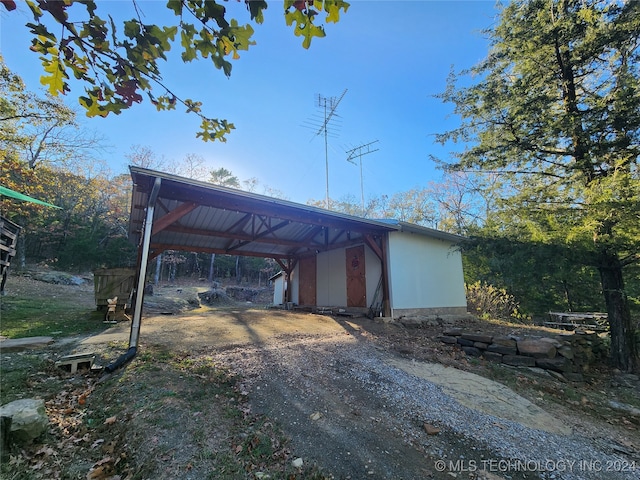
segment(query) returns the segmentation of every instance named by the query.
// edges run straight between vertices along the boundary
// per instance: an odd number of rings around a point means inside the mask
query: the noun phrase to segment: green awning
[[[20,200],[42,205],[55,208],[61,209],[61,207],[33,198],[10,189],[0,185],[0,195],[6,196]]]

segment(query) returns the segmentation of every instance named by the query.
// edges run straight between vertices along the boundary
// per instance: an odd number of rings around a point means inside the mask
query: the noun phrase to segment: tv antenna
[[[357,165],[353,158],[358,157],[359,161],[360,173],[361,201],[362,214],[364,217],[365,211],[364,190],[363,183],[362,156],[372,153],[379,150],[378,148],[372,149],[372,145],[378,142],[377,140],[361,145],[345,152],[348,154],[348,155],[346,160],[352,164]]]
[[[314,136],[324,135],[325,151],[326,188],[325,201],[325,207],[329,210],[329,175],[328,152],[328,136],[333,132],[330,132],[331,121],[337,116],[336,109],[347,92],[346,88],[338,98],[334,97],[326,97],[320,94],[317,94],[316,99],[316,106],[323,109],[323,116],[318,125],[313,126],[317,129]]]

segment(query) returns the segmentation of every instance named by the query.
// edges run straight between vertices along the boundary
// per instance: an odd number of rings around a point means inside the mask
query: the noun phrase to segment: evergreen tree
[[[640,175],[639,168],[640,140],[640,2],[584,0],[525,0],[509,3],[501,9],[499,21],[488,33],[492,42],[488,57],[468,72],[475,77],[471,86],[458,86],[456,76],[452,76],[442,99],[455,105],[455,111],[462,119],[460,127],[439,136],[440,142],[461,141],[468,146],[458,154],[452,169],[497,174],[500,179],[501,211],[504,222],[517,225],[524,240],[565,245],[581,253],[579,261],[597,268],[611,328],[611,358],[613,366],[628,371],[640,369],[640,363],[623,271],[640,260]]]

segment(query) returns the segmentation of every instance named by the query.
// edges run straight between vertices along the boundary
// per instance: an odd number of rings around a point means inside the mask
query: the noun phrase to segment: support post
[[[156,202],[158,197],[161,184],[161,178],[156,177],[148,202],[143,234],[142,239],[142,252],[140,256],[137,270],[138,274],[133,315],[129,343],[129,348],[137,348],[139,337],[146,275],[149,258],[150,242],[153,225],[153,220]]]
[[[385,317],[392,317],[393,315],[391,304],[389,282],[388,253],[388,233],[381,234],[381,251],[383,259],[381,263],[383,283],[382,282],[383,298],[382,310]]]

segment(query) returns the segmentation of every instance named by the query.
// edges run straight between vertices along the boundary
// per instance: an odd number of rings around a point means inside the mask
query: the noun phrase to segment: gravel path
[[[315,462],[338,478],[405,479],[462,477],[466,478],[553,479],[640,479],[640,466],[631,458],[616,450],[615,445],[598,445],[578,432],[571,435],[559,435],[527,427],[515,422],[485,414],[460,404],[435,384],[407,373],[391,365],[389,354],[367,341],[345,333],[319,336],[299,334],[282,335],[260,345],[229,349],[215,355],[243,376],[254,409],[279,421],[292,438],[295,449],[305,461]],[[429,435],[425,429],[425,423],[440,430],[439,434]]]

